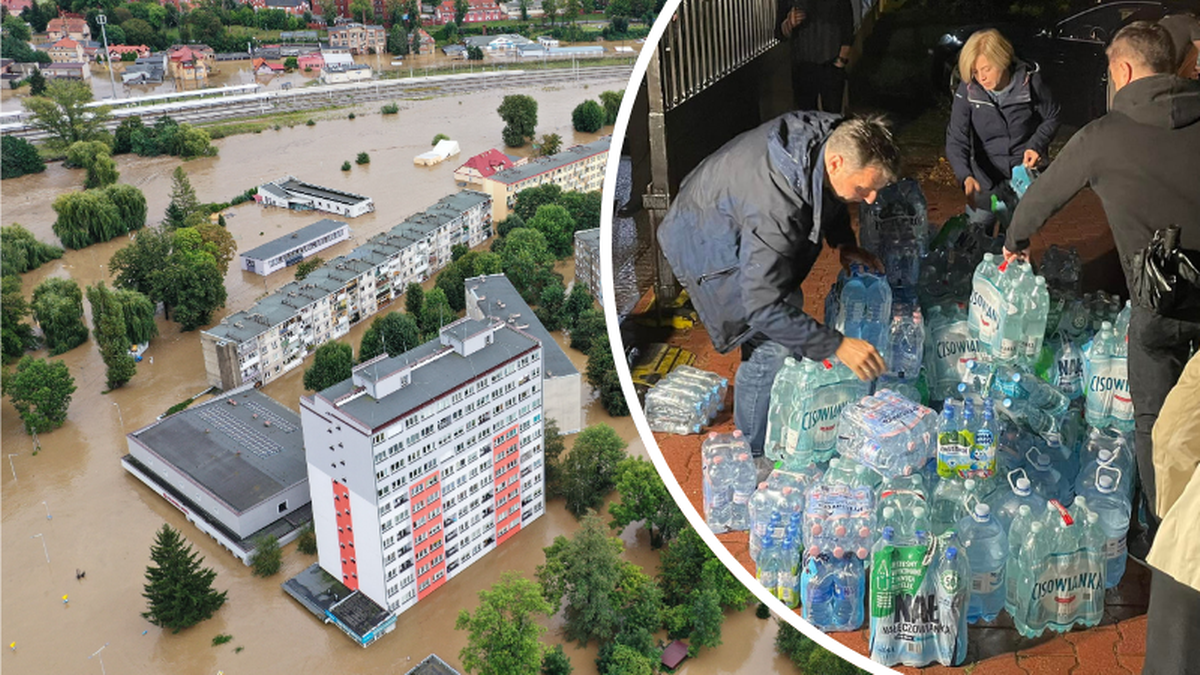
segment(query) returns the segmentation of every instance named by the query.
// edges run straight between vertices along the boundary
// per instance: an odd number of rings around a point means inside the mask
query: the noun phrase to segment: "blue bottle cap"
[[[946,560],[952,561],[956,559],[958,552],[958,548],[951,546],[946,551]]]

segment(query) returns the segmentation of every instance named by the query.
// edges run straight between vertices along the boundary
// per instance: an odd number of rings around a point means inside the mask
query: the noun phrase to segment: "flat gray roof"
[[[276,182],[280,187],[287,191],[336,202],[347,205],[354,205],[368,200],[369,198],[364,196],[306,183],[292,178]]]
[[[177,470],[199,483],[236,511],[245,512],[263,500],[308,479],[301,423],[298,415],[255,389],[248,389],[171,415],[146,428],[129,434]]]
[[[404,675],[460,675],[460,673],[441,659],[435,654],[431,654],[419,664]]]
[[[532,159],[523,165],[499,171],[492,175],[489,179],[508,184],[513,184],[598,154],[608,152],[611,144],[611,136],[606,136],[590,143],[569,148],[549,157]]]
[[[348,223],[327,219],[322,219],[288,234],[273,240],[240,254],[240,256],[259,260],[268,260],[278,255],[303,246],[314,240],[318,239],[343,227],[348,227]]]
[[[489,323],[482,321],[468,318],[456,321],[444,327],[441,332],[452,336],[461,342],[466,340],[475,335],[485,331],[490,327]]]
[[[495,331],[493,343],[467,356],[462,356],[452,348],[441,344],[439,339],[432,340],[403,354],[379,360],[356,371],[358,375],[372,381],[377,381],[420,359],[444,352],[440,357],[412,370],[410,383],[380,400],[364,395],[342,404],[338,409],[374,430],[447,393],[537,346],[539,341],[507,327]],[[315,394],[331,402],[352,391],[355,385],[352,377]]]
[[[544,369],[546,378],[555,378],[573,375],[579,372],[552,336],[521,297],[519,293],[503,273],[466,279],[464,284],[468,292],[474,290],[478,296],[484,297],[478,304],[486,316],[509,324],[533,336],[542,344]]]
[[[576,242],[581,242],[586,246],[594,248],[594,250],[599,251],[600,228],[591,228],[591,229],[576,231],[575,236]]]
[[[343,288],[351,279],[372,269],[408,246],[422,241],[433,231],[467,211],[489,200],[489,194],[471,190],[463,190],[444,197],[424,211],[413,214],[387,232],[376,235],[346,255],[331,260],[301,281],[288,283],[250,308],[227,316],[217,325],[203,331],[220,339],[240,343],[255,337],[269,328],[289,319],[305,306]]]

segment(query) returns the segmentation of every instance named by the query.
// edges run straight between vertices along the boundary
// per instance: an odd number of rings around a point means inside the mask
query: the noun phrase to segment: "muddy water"
[[[170,406],[206,388],[197,333],[181,334],[175,324],[160,321],[162,336],[151,343],[155,364],[143,362],[130,385],[104,396],[103,364],[91,342],[62,355],[78,385],[66,426],[41,437],[37,456],[11,405],[0,405],[3,453],[0,484],[2,616],[0,643],[18,648],[0,653],[0,670],[16,675],[96,671],[88,656],[103,645],[105,668],[115,673],[158,673],[401,672],[433,650],[455,666],[466,636],[452,629],[458,609],[476,607],[478,591],[494,583],[503,569],[519,569],[530,577],[554,537],[574,531],[577,522],[556,503],[514,542],[490,555],[489,564],[475,566],[402,617],[395,632],[367,651],[356,646],[334,628],[323,625],[278,589],[278,584],[316,560],[287,546],[282,574],[263,581],[185,521],[182,515],[122,470],[117,459],[127,452],[123,434],[149,424]],[[373,195],[379,210],[351,223],[359,242],[453,190],[454,161],[431,169],[416,169],[410,162],[436,132],[447,131],[462,143],[467,154],[495,146],[501,126],[493,113],[503,91],[414,103],[393,119],[375,115],[220,140],[221,156],[185,163],[201,200],[223,200],[255,184],[290,171],[309,179]],[[218,575],[216,587],[228,591],[228,603],[214,618],[176,636],[141,619],[143,575],[155,531],[164,521],[181,530]],[[82,175],[55,164],[44,174],[2,183],[0,220],[23,223],[43,239],[52,239],[52,196],[82,183]],[[724,645],[691,665],[695,672],[736,672],[749,660],[771,670],[774,632],[745,612],[729,617]],[[26,294],[46,276],[69,276],[86,285],[108,277],[106,260],[127,241],[122,239],[76,251],[24,277]],[[228,225],[243,249],[311,221],[315,217],[247,205],[234,210]],[[142,186],[155,218],[165,208],[174,159],[120,157],[123,180]],[[534,93],[541,103],[542,128],[578,142],[588,140],[569,131],[569,110],[597,87]],[[228,275],[229,311],[245,308],[266,289],[280,286],[292,276],[288,270],[264,280],[232,269]],[[641,529],[632,527],[622,534],[627,558],[653,572],[658,562]],[[268,385],[266,392],[294,408],[300,392],[300,368]],[[566,646],[578,673],[594,673],[595,647]],[[373,163],[343,176],[337,165],[360,150],[371,152]],[[630,452],[645,455],[627,418],[610,422],[631,443]],[[547,642],[559,642],[559,618],[547,619]],[[609,420],[594,402],[588,410],[588,423]],[[234,636],[232,643],[213,648],[209,641],[220,632]],[[463,110],[482,111],[477,121],[457,121]],[[366,322],[345,338],[356,346]],[[327,258],[351,248],[352,242],[325,254]],[[567,351],[582,368],[583,354]],[[76,581],[75,570],[86,570],[86,579]]]

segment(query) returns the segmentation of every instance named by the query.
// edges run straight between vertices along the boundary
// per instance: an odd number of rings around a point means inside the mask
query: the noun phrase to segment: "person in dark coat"
[[[818,110],[818,98],[821,110],[839,114],[843,112],[845,69],[848,65],[854,37],[853,10],[850,0],[777,0],[775,28],[777,38],[790,44],[794,109],[799,110]]]
[[[995,28],[975,32],[960,50],[958,68],[962,80],[955,94],[946,137],[946,156],[968,200],[968,212],[972,220],[989,228],[995,224],[995,218],[990,209],[991,195],[1004,195],[1013,169],[1018,166],[1037,167],[1045,163],[1049,145],[1059,126],[1059,107],[1039,74],[1037,66],[1015,60],[1012,45]]]
[[[1131,277],[1131,258],[1148,245],[1156,231],[1176,224],[1180,229],[1180,247],[1200,251],[1200,83],[1177,77],[1173,46],[1167,30],[1156,24],[1139,20],[1118,31],[1108,50],[1108,71],[1115,90],[1111,112],[1085,126],[1071,138],[1048,169],[1031,185],[1016,209],[1005,243],[1006,260],[1024,254],[1031,237],[1084,186],[1090,186],[1102,202],[1127,282]],[[1200,343],[1200,317],[1166,317],[1134,303],[1128,334],[1128,379],[1135,416],[1135,446],[1143,504],[1154,528],[1158,517],[1155,510],[1155,473],[1151,432],[1166,395],[1179,378],[1188,357]],[[1143,561],[1154,534],[1130,539],[1129,555]]]
[[[826,242],[839,251],[844,266],[856,260],[879,269],[876,258],[857,246],[846,202],[873,202],[879,190],[897,177],[900,154],[889,128],[878,118],[844,118],[820,112],[791,112],[736,137],[699,164],[686,178],[656,234],[662,251],[687,293],[719,353],[742,347],[743,362],[737,372],[734,407],[735,424],[749,440],[754,457],[762,458],[771,385],[786,356],[825,359],[835,355],[865,381],[884,373],[885,363],[869,342],[846,337],[804,313],[800,287]]]

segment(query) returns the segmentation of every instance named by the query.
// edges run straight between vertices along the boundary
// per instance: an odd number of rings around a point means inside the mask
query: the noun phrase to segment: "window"
[[[285,500],[279,504],[277,508],[279,513],[286,513],[288,506],[288,502]]]

